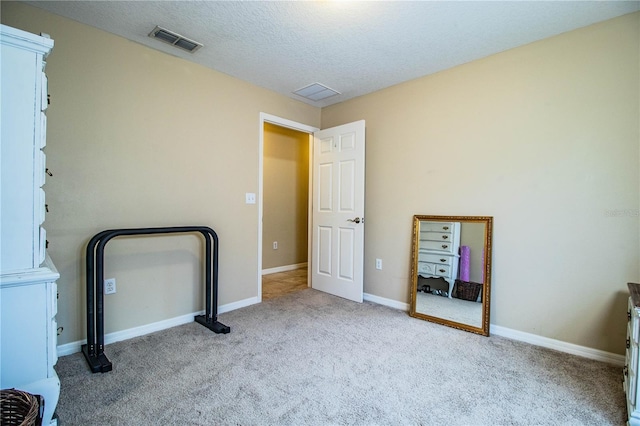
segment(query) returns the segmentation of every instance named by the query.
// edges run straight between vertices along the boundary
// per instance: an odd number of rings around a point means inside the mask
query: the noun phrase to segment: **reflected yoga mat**
[[[483,247],[482,254],[482,258],[481,256],[482,262],[482,281],[480,282],[484,283],[485,281],[485,251]]]
[[[462,281],[469,282],[470,280],[470,246],[461,246],[460,272],[460,278]]]

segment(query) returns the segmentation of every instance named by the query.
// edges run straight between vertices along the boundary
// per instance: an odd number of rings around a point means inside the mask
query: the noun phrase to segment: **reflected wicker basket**
[[[482,289],[482,284],[471,282],[456,280],[457,298],[464,300],[471,301],[477,301],[479,296]]]
[[[14,389],[4,389],[0,391],[0,426],[13,426],[17,425],[24,426],[41,426],[44,408],[44,398],[39,395],[34,395],[27,392]]]

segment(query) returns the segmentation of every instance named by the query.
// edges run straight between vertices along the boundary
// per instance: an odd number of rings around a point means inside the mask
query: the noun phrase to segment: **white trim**
[[[595,349],[537,335],[503,327],[494,324],[490,324],[490,334],[507,338],[566,353],[571,354],[598,361],[609,363],[618,366],[624,366],[625,362],[625,356]],[[364,293],[364,300],[405,311],[409,311],[409,304],[381,297],[366,293]]]
[[[301,263],[289,265],[265,269],[262,270],[262,275],[266,275],[275,273],[284,272],[300,269],[307,267],[308,263],[304,262],[305,263]]]
[[[105,344],[109,344],[128,339],[141,336],[192,322],[194,322],[194,316],[205,314],[205,310],[187,314],[161,321],[107,334],[104,337]],[[217,314],[221,314],[258,303],[255,297],[219,306]],[[57,346],[57,353],[59,357],[76,353],[81,351],[81,345],[86,344],[86,340],[81,340]]]
[[[318,128],[273,115],[262,112],[260,112],[259,117],[258,178],[259,178],[258,187],[258,214],[257,218],[258,222],[257,269],[257,303],[262,302],[262,277],[263,273],[262,269],[263,217],[263,193],[264,179],[263,172],[264,150],[264,125],[266,122],[313,135],[313,133],[319,130]],[[308,227],[310,233],[311,231],[311,209],[309,207]],[[311,249],[308,249],[308,263],[310,264]],[[309,154],[311,162],[312,151],[311,149]],[[309,181],[312,174],[310,169],[309,174]],[[309,198],[309,203],[311,203],[311,192]],[[308,282],[310,286],[310,280],[308,275]],[[310,238],[307,244],[311,244]],[[310,138],[310,144],[312,144],[312,139]],[[311,188],[311,181],[308,186]]]
[[[605,362],[618,366],[623,366],[625,362],[625,356],[577,345],[496,325],[490,323],[490,334],[539,346],[571,354],[598,361]],[[109,344],[173,327],[194,321],[194,316],[203,314],[204,310],[173,318],[105,335],[105,344]],[[370,294],[364,293],[364,300],[374,303],[405,311],[409,311],[409,304]],[[218,308],[218,315],[259,303],[257,296],[228,304],[222,305]],[[87,343],[85,340],[68,343],[57,347],[58,356],[65,356],[81,351],[81,345]]]
[[[265,121],[279,126],[288,128],[302,132],[311,134],[319,130],[319,129],[313,126],[308,125],[300,123],[280,117],[273,115],[265,113],[260,113],[262,128]]]
[[[258,297],[253,297],[245,299],[239,301],[219,306],[218,309],[218,314],[221,314],[235,310],[253,305],[259,303]]]
[[[364,301],[367,301],[378,304],[405,311],[409,311],[409,304],[386,298],[366,293],[364,293],[363,296]]]
[[[594,360],[605,362],[619,366],[624,366],[625,360],[625,356],[569,343],[533,334],[511,329],[493,324],[490,324],[490,334],[508,338],[514,340],[520,341],[570,354],[575,355]]]
[[[307,235],[307,257],[308,261],[307,278],[307,283],[308,287],[312,288],[312,270],[311,266],[313,265],[311,255],[312,255],[313,239],[313,225],[312,221],[313,203],[313,170],[314,148],[315,133],[310,133],[308,143],[308,171],[309,175],[308,184],[308,203],[307,210],[308,214]]]

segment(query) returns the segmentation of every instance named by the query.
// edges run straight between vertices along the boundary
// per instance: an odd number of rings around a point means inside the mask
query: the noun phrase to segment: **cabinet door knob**
[[[440,259],[441,262],[446,262],[446,259]]]
[[[448,248],[448,245],[442,245],[443,250],[444,249]]]
[[[629,349],[630,347],[630,340],[628,337],[626,340],[626,348]]]
[[[444,230],[448,230],[450,228],[448,226],[444,226],[443,228]]]
[[[448,240],[448,236],[447,235],[443,235],[442,238],[446,240],[447,238]]]
[[[443,273],[446,271],[444,269],[440,269],[439,272]]]
[[[53,175],[49,169],[47,168],[46,167],[45,171],[48,176],[52,177]]]
[[[628,321],[630,321],[631,317],[631,312],[632,311],[628,310],[627,315]]]
[[[626,364],[623,370],[624,376],[628,376],[628,366],[627,368]]]

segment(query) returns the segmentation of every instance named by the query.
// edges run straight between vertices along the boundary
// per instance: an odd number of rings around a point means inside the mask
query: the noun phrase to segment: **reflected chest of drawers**
[[[449,284],[448,297],[451,297],[453,287],[458,275],[459,254],[460,244],[460,222],[440,222],[420,221],[420,229],[418,253],[418,274],[423,277],[428,278],[443,278]]]

